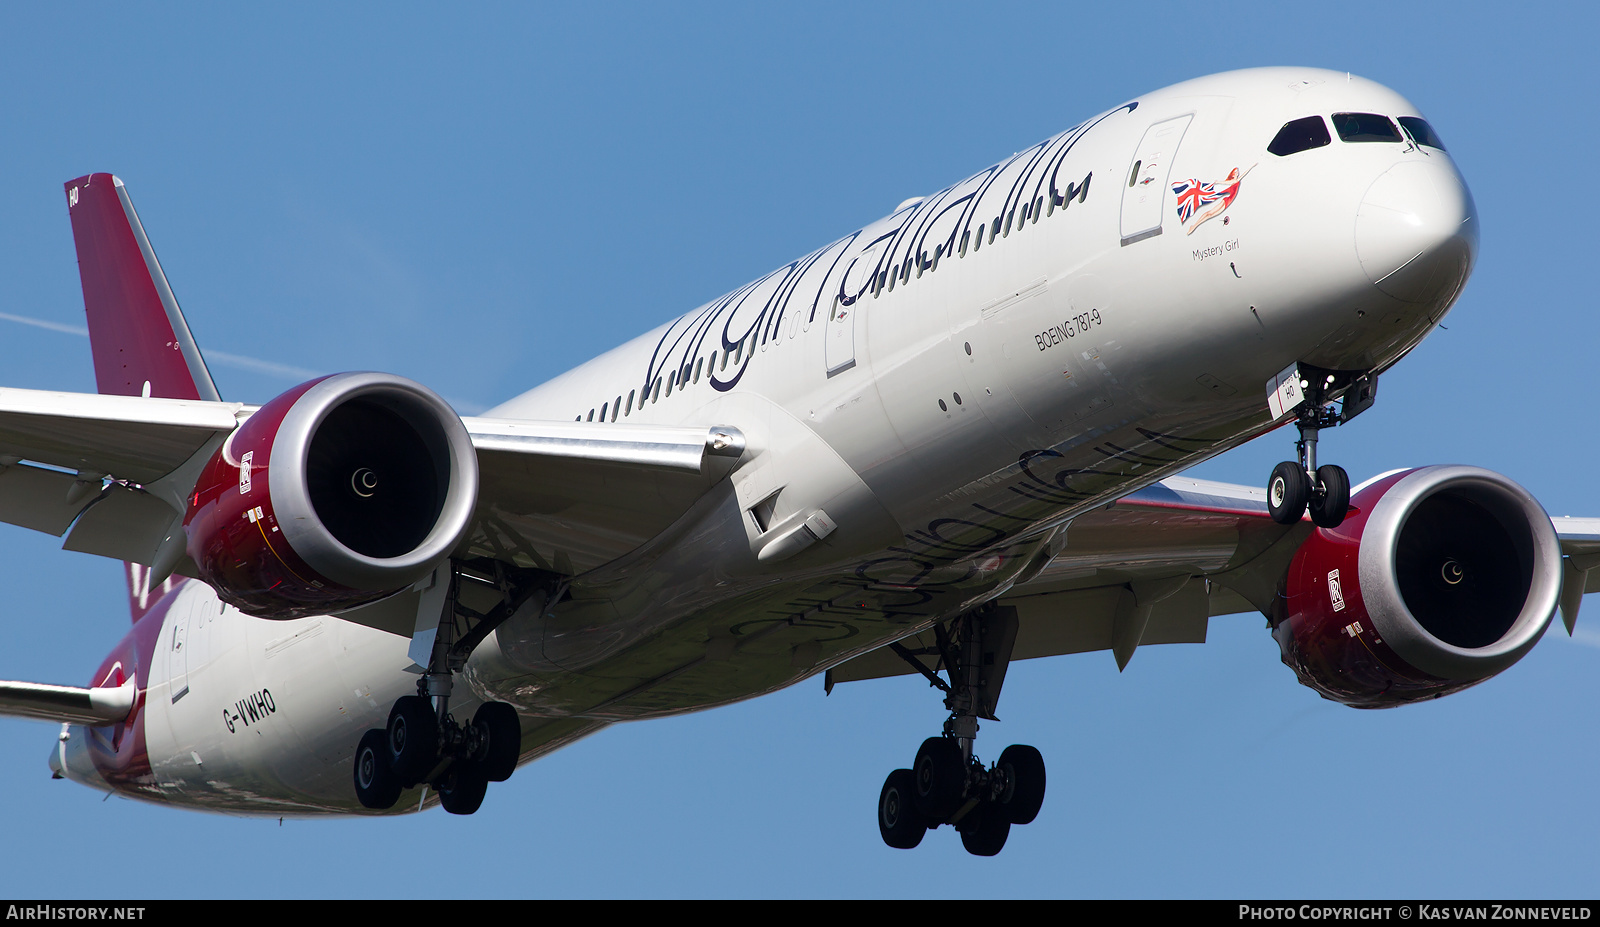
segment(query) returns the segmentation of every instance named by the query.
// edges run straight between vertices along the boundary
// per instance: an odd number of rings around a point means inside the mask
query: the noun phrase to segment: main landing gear
[[[996,720],[994,712],[1018,629],[1015,609],[990,605],[957,618],[949,628],[935,625],[936,647],[915,651],[894,643],[889,647],[946,694],[944,704],[951,712],[941,736],[929,738],[919,747],[912,768],[891,771],[879,795],[878,822],[885,844],[902,850],[916,847],[926,832],[947,823],[957,830],[968,853],[993,857],[1003,848],[1012,826],[1030,824],[1040,811],[1046,787],[1045,765],[1038,749],[1024,745],[1008,746],[993,765],[986,767],[973,751],[979,719]],[[936,656],[936,668],[931,671],[919,656]],[[950,680],[939,679],[936,669],[943,669]]]
[[[1317,448],[1319,431],[1348,421],[1372,405],[1375,398],[1376,376],[1322,370],[1301,366],[1296,374],[1304,395],[1297,412],[1297,427],[1301,438],[1296,444],[1298,461],[1283,461],[1273,469],[1268,485],[1268,512],[1276,523],[1294,525],[1309,511],[1313,523],[1322,528],[1336,528],[1342,523],[1349,509],[1350,481],[1345,469],[1335,465],[1317,465]],[[1336,393],[1343,398],[1337,409],[1332,401]]]
[[[517,570],[495,561],[452,564],[450,584],[427,670],[419,677],[416,695],[400,697],[391,708],[386,728],[368,730],[358,743],[353,772],[355,791],[362,806],[379,811],[395,806],[403,790],[424,783],[433,787],[447,813],[472,814],[481,806],[489,782],[506,781],[515,770],[521,749],[521,725],[514,707],[504,702],[488,702],[479,706],[469,723],[458,722],[448,710],[454,674],[462,668],[474,648],[495,627],[525,607],[542,607],[553,586],[546,573]],[[501,600],[484,613],[463,605],[460,594],[466,582],[493,589]]]

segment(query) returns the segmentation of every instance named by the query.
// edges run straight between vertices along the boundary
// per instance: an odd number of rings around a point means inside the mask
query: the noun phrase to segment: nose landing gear
[[[1376,376],[1322,370],[1297,365],[1279,376],[1275,383],[1292,383],[1299,388],[1298,393],[1290,386],[1280,387],[1272,400],[1282,401],[1283,397],[1298,395],[1297,422],[1300,438],[1296,445],[1298,461],[1284,461],[1274,468],[1268,482],[1268,513],[1276,523],[1287,525],[1295,524],[1309,511],[1313,523],[1322,528],[1334,528],[1342,524],[1349,507],[1350,481],[1345,469],[1334,465],[1317,465],[1317,447],[1320,430],[1347,422],[1372,405],[1375,399]],[[1334,404],[1336,399],[1343,399],[1338,408]]]
[[[1285,461],[1275,466],[1268,483],[1268,505],[1271,518],[1280,524],[1290,525],[1296,523],[1309,510],[1313,523],[1324,528],[1334,528],[1341,524],[1348,510],[1350,484],[1346,470],[1336,465],[1316,466],[1317,425],[1302,420],[1299,425],[1302,438],[1297,444],[1299,462]]]
[[[897,643],[889,647],[946,694],[945,705],[951,711],[942,735],[924,740],[911,768],[891,771],[879,795],[878,814],[879,831],[887,846],[911,849],[920,843],[925,833],[947,823],[959,831],[964,847],[973,855],[994,856],[1003,848],[1012,826],[1031,823],[1040,811],[1046,787],[1045,765],[1038,750],[1025,744],[1008,746],[993,765],[986,767],[973,751],[979,719],[996,720],[994,712],[1015,639],[1018,621],[1014,609],[988,606],[957,618],[948,632],[943,625],[935,626],[936,646],[928,651],[913,651]],[[936,656],[950,681],[942,680],[918,656]]]
[[[428,667],[417,682],[417,695],[400,697],[392,708],[385,728],[366,731],[357,749],[353,773],[356,795],[362,806],[379,811],[395,806],[403,790],[424,783],[433,786],[446,812],[471,815],[481,806],[489,782],[506,781],[515,770],[521,747],[521,725],[514,707],[501,701],[481,704],[468,724],[459,723],[448,711],[454,673],[461,669],[473,650],[494,627],[525,607],[541,607],[555,588],[547,573],[514,570],[496,562],[481,569],[453,564],[451,582]],[[497,587],[502,600],[484,614],[462,605],[459,594],[462,581],[475,581]]]

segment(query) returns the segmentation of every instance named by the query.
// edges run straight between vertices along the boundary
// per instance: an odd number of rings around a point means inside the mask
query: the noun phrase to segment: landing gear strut
[[[449,587],[426,671],[419,677],[416,695],[400,697],[393,705],[385,728],[366,731],[358,746],[353,773],[356,795],[363,806],[380,811],[394,806],[403,790],[425,782],[434,788],[446,812],[470,815],[481,806],[489,782],[508,780],[515,768],[521,748],[521,727],[515,708],[503,702],[488,702],[479,706],[470,723],[461,724],[448,711],[454,677],[479,643],[498,625],[525,608],[542,608],[556,589],[555,576],[535,570],[520,570],[496,561],[451,562]],[[482,613],[462,603],[463,586],[469,583],[495,591],[500,601]]]
[[[1302,398],[1297,408],[1297,426],[1300,437],[1296,444],[1298,461],[1284,461],[1274,468],[1268,482],[1268,509],[1273,520],[1284,525],[1296,524],[1309,509],[1313,523],[1322,528],[1338,528],[1348,511],[1350,486],[1347,471],[1335,465],[1317,465],[1317,447],[1320,430],[1347,422],[1372,405],[1375,399],[1376,375],[1322,370],[1301,365],[1290,375],[1295,378]],[[1333,403],[1342,398],[1339,408]]]
[[[960,833],[964,847],[973,855],[992,856],[1002,850],[1012,826],[1031,823],[1041,807],[1046,786],[1045,767],[1038,749],[1018,744],[1006,748],[994,764],[986,767],[973,750],[980,719],[997,720],[994,711],[1015,641],[1017,622],[1015,609],[989,605],[955,619],[949,628],[937,624],[935,647],[914,651],[896,643],[890,648],[945,694],[944,704],[951,712],[941,736],[926,739],[917,752],[912,768],[890,772],[879,797],[878,818],[882,839],[891,847],[909,849],[919,844],[925,832],[949,823]],[[932,670],[919,658],[925,656],[937,658]],[[937,675],[939,668],[947,674],[948,682]]]

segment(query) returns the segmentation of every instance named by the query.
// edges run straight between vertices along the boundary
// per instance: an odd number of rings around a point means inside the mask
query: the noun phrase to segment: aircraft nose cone
[[[1448,163],[1437,159],[1404,162],[1391,168],[1371,184],[1359,208],[1355,228],[1356,249],[1362,267],[1374,284],[1388,295],[1410,302],[1426,302],[1444,298],[1447,305],[1466,280],[1478,247],[1478,222],[1470,193]]]

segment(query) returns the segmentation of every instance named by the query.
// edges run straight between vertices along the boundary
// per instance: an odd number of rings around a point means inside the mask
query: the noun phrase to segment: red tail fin
[[[216,400],[220,398],[121,180],[109,174],[97,172],[65,184],[80,270],[98,389],[101,394],[142,395],[164,398]]]
[[[220,398],[121,180],[100,172],[65,183],[77,254],[99,393],[163,398],[216,400]],[[127,562],[126,566],[131,616],[135,623],[168,593],[186,581],[181,577],[169,578],[152,590],[149,567]]]

